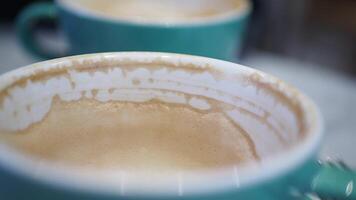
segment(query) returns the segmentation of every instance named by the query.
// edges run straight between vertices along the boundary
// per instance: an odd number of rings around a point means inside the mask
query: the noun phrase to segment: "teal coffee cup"
[[[78,0],[74,1],[66,0],[58,0],[53,3],[37,3],[29,6],[18,17],[17,30],[20,41],[29,52],[41,58],[52,58],[67,55],[114,51],[154,51],[180,53],[198,55],[229,60],[234,59],[239,55],[250,13],[251,7],[248,0],[206,0],[184,1],[172,0],[165,1],[157,0],[138,0],[132,1],[116,0]],[[67,50],[62,49],[41,43],[41,38],[37,37],[35,33],[40,22],[48,20],[58,22],[60,31],[62,30],[67,40]]]
[[[13,200],[31,199],[42,200],[54,199],[59,200],[132,200],[160,199],[169,200],[232,200],[313,199],[317,196],[325,198],[346,199],[356,199],[354,184],[356,180],[355,173],[340,164],[318,162],[317,154],[322,136],[322,123],[318,110],[311,100],[296,89],[271,75],[237,64],[209,58],[167,53],[121,52],[82,55],[51,60],[20,68],[0,76],[0,199]],[[114,167],[93,167],[98,160],[120,163]],[[92,158],[84,162],[74,161],[85,154],[84,148]],[[111,130],[121,121],[111,123],[114,118],[125,122],[117,132]],[[141,131],[130,131],[118,140],[117,136],[138,127]],[[189,135],[188,129],[199,130]],[[119,149],[132,148],[124,153]],[[77,127],[73,133],[69,127]],[[238,157],[228,157],[237,153]]]

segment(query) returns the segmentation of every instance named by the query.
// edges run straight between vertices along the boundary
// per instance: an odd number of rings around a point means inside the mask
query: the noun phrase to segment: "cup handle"
[[[356,188],[354,188],[356,183],[356,172],[347,167],[343,162],[337,161],[326,161],[328,162],[318,164],[317,171],[311,178],[311,186],[309,192],[304,194],[300,194],[300,193],[296,195],[296,200],[317,200],[328,199],[349,200],[356,199]]]
[[[311,186],[313,191],[317,194],[322,197],[334,198],[339,199],[356,199],[356,172],[351,170],[345,165],[341,162],[337,163],[328,163],[322,164],[317,174],[314,178]]]
[[[58,14],[56,6],[52,3],[44,2],[39,3],[34,3],[27,7],[22,11],[17,19],[16,26],[17,30],[16,30],[21,43],[25,49],[37,57],[44,59],[47,59],[64,56],[64,54],[59,51],[53,51],[55,50],[50,51],[51,48],[42,47],[36,39],[35,35],[35,31],[41,20],[45,20],[56,21],[58,18]]]

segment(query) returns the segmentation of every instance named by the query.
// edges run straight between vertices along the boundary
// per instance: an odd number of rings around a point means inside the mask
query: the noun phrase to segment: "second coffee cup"
[[[18,19],[18,34],[23,45],[30,53],[42,58],[50,58],[68,55],[108,51],[154,51],[184,53],[211,57],[228,60],[232,60],[239,54],[251,7],[248,0],[225,0],[221,1],[209,0],[182,1],[174,0],[163,1],[159,0],[137,0],[133,1],[121,0],[77,0],[73,1],[65,0],[58,0],[53,3],[39,3],[31,5],[22,12]],[[68,40],[68,48],[64,53],[60,53],[59,49],[42,45],[36,40],[35,33],[39,23],[44,20],[58,21],[60,26]]]

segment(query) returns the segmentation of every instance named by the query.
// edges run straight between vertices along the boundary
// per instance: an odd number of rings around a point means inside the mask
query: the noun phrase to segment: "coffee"
[[[68,1],[68,3],[87,9],[105,16],[132,21],[153,22],[157,22],[170,23],[197,20],[204,18],[222,15],[238,10],[246,6],[246,2],[242,0],[225,0],[221,1],[211,0],[168,0],[78,0],[74,1]]]
[[[214,67],[205,63],[192,64],[189,60],[180,59],[173,62],[170,56],[146,57],[134,59],[137,53],[123,53],[121,57],[116,58],[110,55],[86,56],[65,60],[60,63],[47,68],[38,68],[31,74],[5,79],[10,81],[0,89],[0,141],[18,151],[42,162],[60,163],[64,165],[99,169],[122,170],[189,170],[206,168],[210,169],[243,164],[253,161],[260,161],[267,157],[292,147],[304,137],[304,124],[299,119],[300,108],[279,91],[278,83],[269,84],[261,81],[262,76],[257,73],[244,74],[233,72],[225,73],[223,66]]]
[[[93,168],[135,170],[162,169],[195,169],[219,167],[240,163],[256,159],[249,140],[245,133],[221,112],[203,112],[186,106],[170,104],[154,101],[145,103],[113,102],[102,103],[91,100],[82,100],[75,102],[62,102],[57,99],[53,104],[51,110],[44,120],[20,132],[7,134],[4,139],[23,152],[45,160],[60,162],[67,164]]]

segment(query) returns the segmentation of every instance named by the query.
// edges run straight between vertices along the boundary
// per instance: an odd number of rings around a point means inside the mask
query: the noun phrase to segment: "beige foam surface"
[[[210,168],[240,163],[257,158],[253,144],[244,131],[221,112],[215,111],[203,112],[184,105],[167,104],[156,101],[152,101],[145,103],[111,102],[103,103],[92,100],[83,100],[72,102],[63,102],[57,99],[53,103],[51,110],[41,122],[33,125],[24,131],[2,135],[4,141],[13,145],[19,150],[45,160],[59,162],[66,164],[91,168],[134,170],[153,170],[171,169],[176,170]]]

